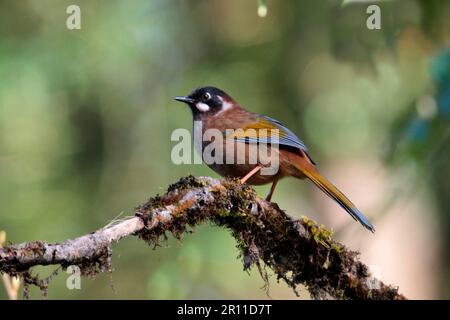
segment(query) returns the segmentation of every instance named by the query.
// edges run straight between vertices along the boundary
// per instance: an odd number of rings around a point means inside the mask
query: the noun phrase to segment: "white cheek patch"
[[[217,113],[216,116],[230,109],[234,106],[233,104],[224,100],[223,98],[219,97],[220,101],[221,99],[222,104],[220,112]]]
[[[206,112],[209,111],[210,107],[207,104],[199,102],[197,103],[195,104],[197,105],[195,105],[198,110],[202,112]]]
[[[225,111],[231,109],[233,106],[233,104],[228,102],[224,101],[222,105],[222,111]]]

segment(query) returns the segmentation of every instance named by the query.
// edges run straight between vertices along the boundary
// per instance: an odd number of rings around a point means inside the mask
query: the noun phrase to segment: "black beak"
[[[194,99],[184,96],[178,96],[174,98],[175,100],[189,104],[194,103],[195,101]]]

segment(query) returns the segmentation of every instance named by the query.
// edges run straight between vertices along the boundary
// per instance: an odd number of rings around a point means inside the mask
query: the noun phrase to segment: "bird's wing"
[[[257,115],[252,123],[246,123],[245,127],[241,128],[241,130],[235,130],[226,135],[229,138],[248,143],[277,143],[280,145],[292,147],[307,151],[307,148],[303,142],[291,131],[280,122],[278,120],[265,116]],[[278,130],[278,139],[275,139],[277,132],[274,130]]]

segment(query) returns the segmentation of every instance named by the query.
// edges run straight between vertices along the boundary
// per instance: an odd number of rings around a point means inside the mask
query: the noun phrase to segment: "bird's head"
[[[217,88],[213,87],[202,87],[197,89],[196,89],[187,96],[179,96],[175,97],[175,100],[188,104],[192,111],[194,115],[194,117],[199,116],[201,117],[206,116],[212,116],[224,111],[228,110],[236,106],[236,104],[232,98],[228,94],[221,90]]]

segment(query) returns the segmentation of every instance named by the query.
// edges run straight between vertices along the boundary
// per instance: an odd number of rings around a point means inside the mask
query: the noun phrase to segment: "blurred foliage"
[[[170,160],[170,135],[173,128],[191,128],[191,116],[188,110],[173,102],[172,97],[206,84],[223,88],[250,110],[278,118],[305,140],[318,162],[324,165],[338,159],[384,159],[384,165],[392,170],[413,163],[419,170],[411,175],[417,183],[431,190],[439,207],[435,218],[440,220],[446,254],[450,251],[450,168],[449,128],[450,114],[450,1],[433,0],[377,1],[382,10],[382,31],[371,31],[366,28],[366,3],[357,1],[343,6],[341,1],[210,1],[154,0],[118,1],[80,0],[82,30],[68,30],[65,23],[67,6],[74,3],[63,0],[1,0],[0,7],[0,228],[7,231],[9,241],[20,242],[36,239],[56,241],[87,233],[115,218],[131,214],[133,207],[152,195],[162,192],[169,183],[184,175],[215,175],[205,166],[174,166]],[[81,290],[66,290],[64,274],[50,284],[49,298],[264,298],[263,282],[254,269],[249,276],[243,272],[233,241],[226,231],[207,226],[186,237],[182,244],[171,238],[155,251],[135,239],[127,239],[115,247],[113,263],[116,271],[111,275],[100,275],[95,281],[83,280]],[[304,213],[321,220],[310,195],[311,189],[296,181],[286,180],[274,196],[290,213]],[[283,285],[271,280],[271,294],[278,298],[292,298],[293,294]],[[441,297],[450,295],[450,257],[446,257]],[[262,5],[267,7],[266,17],[261,18],[256,10]],[[40,275],[51,274],[51,268],[37,268]],[[257,187],[260,192],[266,192],[267,187]],[[0,299],[7,296],[0,289]]]

